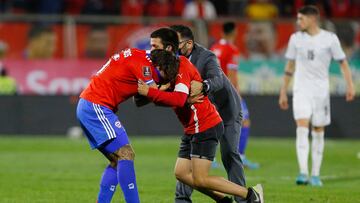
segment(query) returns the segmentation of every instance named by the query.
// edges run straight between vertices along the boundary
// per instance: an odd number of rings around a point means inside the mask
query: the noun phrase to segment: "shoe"
[[[262,185],[260,184],[258,184],[254,186],[249,188],[249,190],[252,190],[253,194],[251,194],[251,197],[249,199],[251,203],[264,203],[264,198]]]
[[[245,157],[242,158],[243,165],[244,167],[249,169],[252,170],[258,169],[260,166],[258,163],[253,162],[249,160]]]
[[[233,199],[230,197],[227,196],[222,199],[216,202],[219,203],[233,203]]]
[[[319,176],[311,176],[310,183],[311,186],[318,187],[322,187],[323,185],[322,181],[320,180]]]
[[[296,184],[299,185],[307,185],[309,181],[308,178],[308,176],[304,174],[299,174],[296,179]]]

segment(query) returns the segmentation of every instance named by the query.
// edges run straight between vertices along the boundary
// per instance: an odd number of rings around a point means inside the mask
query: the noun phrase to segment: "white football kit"
[[[335,34],[321,29],[319,33],[313,36],[312,36],[305,32],[295,32],[290,38],[285,56],[289,60],[295,60],[295,68],[293,90],[293,111],[295,120],[300,119],[311,119],[311,123],[315,126],[325,126],[330,124],[330,111],[329,68],[332,58],[338,61],[346,59],[345,54],[342,49],[338,38]]]

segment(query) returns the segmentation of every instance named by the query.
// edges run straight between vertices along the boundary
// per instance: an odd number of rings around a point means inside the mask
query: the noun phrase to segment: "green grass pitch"
[[[99,180],[102,172],[107,163],[100,153],[89,149],[86,139],[72,140],[62,137],[32,137],[0,136],[0,203],[25,203],[29,202],[48,203],[83,203],[96,202]],[[295,186],[294,179],[297,174],[297,165],[295,155],[294,139],[256,138],[251,138],[247,153],[249,158],[260,162],[261,169],[253,171],[246,170],[248,186],[258,183],[263,183],[266,203],[297,203],[301,202],[308,203],[353,203],[360,202],[360,140],[326,140],[325,151],[322,172],[324,187],[320,188],[313,188],[309,186]],[[175,180],[173,173],[173,169],[176,158],[179,141],[179,137],[130,137],[136,153],[136,166],[137,178],[141,201],[145,203],[173,203]],[[193,196],[193,203],[214,202],[196,191]],[[118,186],[113,202],[123,202],[120,188]],[[210,173],[225,176],[225,172],[221,169],[214,169]]]

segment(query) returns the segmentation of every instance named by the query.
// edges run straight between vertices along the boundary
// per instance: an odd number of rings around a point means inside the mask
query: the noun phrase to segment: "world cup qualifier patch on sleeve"
[[[150,77],[151,75],[151,70],[149,66],[143,66],[143,76],[146,77]]]

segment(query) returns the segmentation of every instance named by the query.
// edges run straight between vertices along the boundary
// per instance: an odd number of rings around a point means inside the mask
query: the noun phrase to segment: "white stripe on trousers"
[[[108,129],[108,127],[106,123],[105,123],[100,115],[96,106],[96,104],[93,104],[93,107],[99,120],[102,124],[107,134],[109,139],[113,138],[112,137],[112,133],[111,135],[110,129]]]
[[[98,107],[100,114],[101,116],[102,114],[102,116],[105,121],[105,123],[106,121],[111,131],[113,136],[112,138],[115,138],[116,136],[116,134],[114,130],[107,117],[105,117],[105,115],[103,111],[100,107],[100,105],[96,104],[97,108]]]

